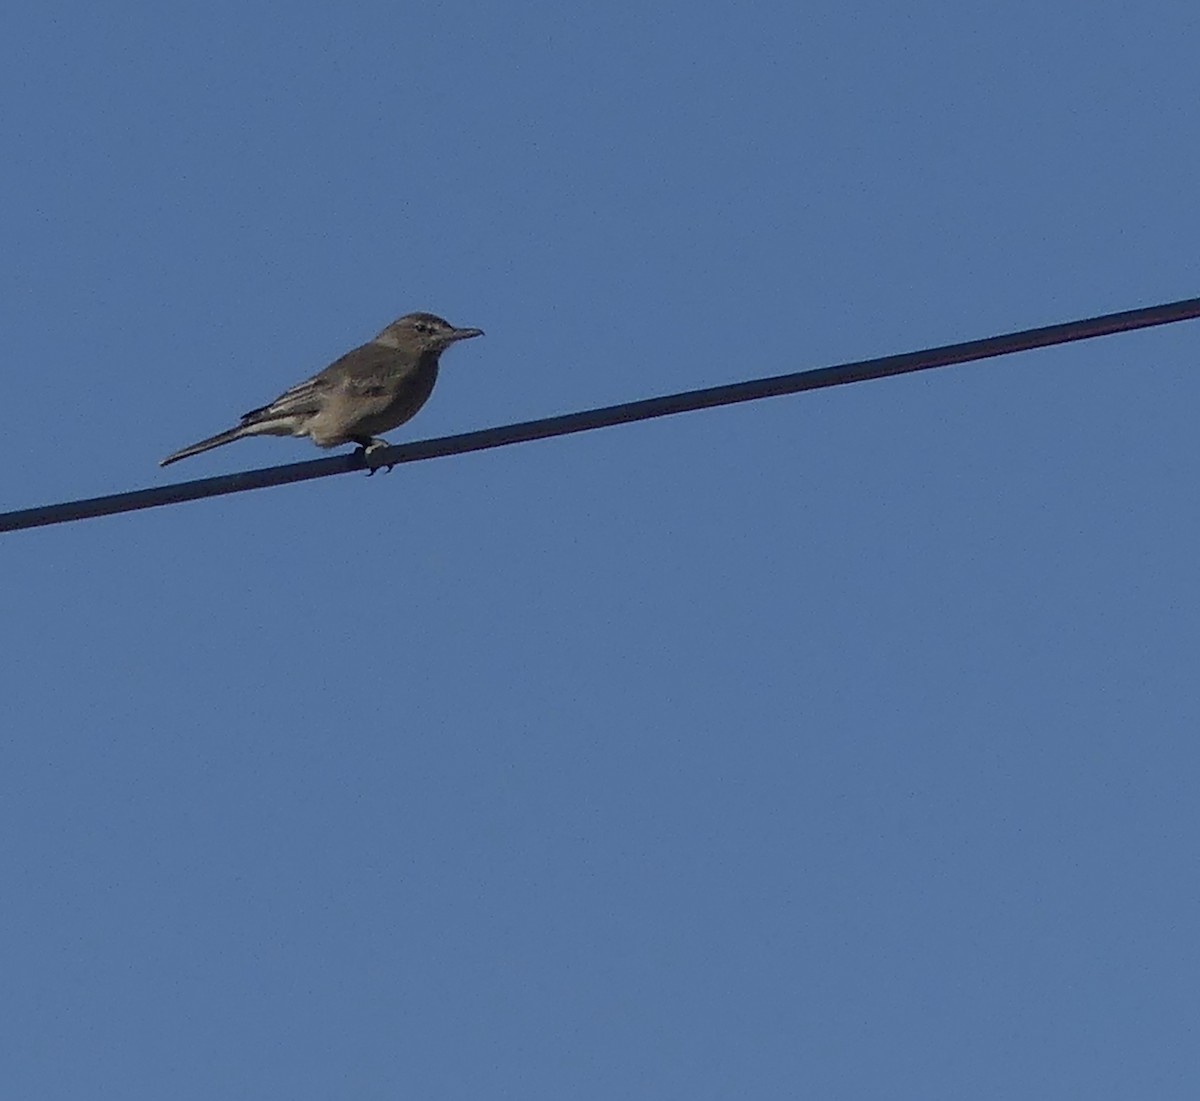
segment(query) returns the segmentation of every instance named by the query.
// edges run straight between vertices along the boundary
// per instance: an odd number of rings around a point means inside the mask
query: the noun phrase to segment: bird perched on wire
[[[352,442],[362,447],[372,472],[379,464],[371,457],[389,444],[378,436],[412,419],[430,396],[437,378],[440,354],[454,342],[482,335],[480,328],[457,328],[441,318],[423,311],[405,315],[387,326],[373,340],[343,355],[315,376],[289,389],[269,404],[242,415],[239,425],[175,452],[159,462],[161,466],[254,435],[307,436],[322,449]]]

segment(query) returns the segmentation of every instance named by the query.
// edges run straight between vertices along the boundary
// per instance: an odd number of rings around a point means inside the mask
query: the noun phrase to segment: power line
[[[400,464],[488,449],[687,412],[976,361],[1017,352],[1182,321],[1200,317],[1200,297],[930,349],[663,396],[564,415],[394,446],[378,454],[384,464]],[[0,514],[0,532],[50,525],[296,482],[366,469],[362,451],[327,458]]]

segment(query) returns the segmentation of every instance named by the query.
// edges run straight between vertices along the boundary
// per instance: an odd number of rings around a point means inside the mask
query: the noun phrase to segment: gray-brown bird
[[[378,435],[396,428],[414,416],[430,396],[437,378],[440,354],[454,342],[482,335],[482,329],[458,328],[431,313],[410,313],[391,323],[371,341],[347,353],[313,377],[289,389],[271,403],[242,415],[239,425],[175,452],[160,462],[160,467],[246,437],[258,435],[306,436],[323,449],[353,442],[364,448],[369,466],[373,452],[389,445]]]

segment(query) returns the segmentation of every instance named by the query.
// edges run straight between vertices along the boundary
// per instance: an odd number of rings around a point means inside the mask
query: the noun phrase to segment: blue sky
[[[3,537],[0,781],[0,1058],[12,1097],[225,1098],[1195,1097],[1200,1083],[1199,820],[1197,340],[1194,322],[980,364],[421,464]],[[0,350],[7,365],[0,508],[11,509],[318,456],[305,441],[252,439],[159,472],[160,456],[222,428],[413,308],[488,332],[448,354],[435,396],[396,442],[938,344],[1199,294],[1196,5],[889,3],[234,5],[36,5],[11,13],[0,49]]]

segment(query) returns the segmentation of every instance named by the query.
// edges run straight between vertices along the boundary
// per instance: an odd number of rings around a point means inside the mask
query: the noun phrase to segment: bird
[[[346,353],[317,374],[287,390],[270,403],[245,413],[234,427],[178,450],[160,461],[160,467],[256,434],[305,437],[324,449],[352,442],[362,447],[372,474],[379,464],[371,457],[389,444],[379,434],[395,429],[413,417],[427,401],[437,380],[440,354],[453,343],[483,335],[479,328],[457,328],[442,318],[428,312],[413,312],[392,321],[370,341]]]

